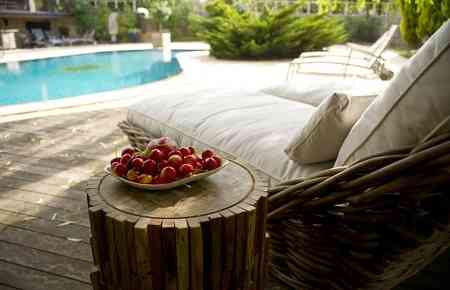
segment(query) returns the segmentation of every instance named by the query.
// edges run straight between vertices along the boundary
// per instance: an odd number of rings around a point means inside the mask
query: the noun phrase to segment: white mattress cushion
[[[129,108],[128,121],[143,128],[153,136],[169,136],[173,138],[181,145],[190,145],[216,148],[246,161],[272,177],[279,180],[308,175],[321,169],[330,168],[333,163],[316,164],[309,166],[301,166],[290,160],[283,150],[288,142],[300,127],[304,125],[316,109],[312,106],[279,98],[259,92],[247,91],[209,89],[195,93],[175,94],[160,96],[154,94]]]
[[[423,138],[441,121],[450,114],[450,21],[447,21],[402,68],[382,94],[378,96],[361,117],[349,133],[340,150],[335,164],[338,166],[352,162],[368,156],[416,144]]]
[[[264,93],[312,105],[317,107],[321,102],[334,93],[340,93],[350,96],[362,96],[377,95],[383,91],[390,82],[377,79],[372,80],[358,79],[345,79],[315,78],[305,78],[301,81],[297,80],[284,82],[275,86],[269,87],[262,90]]]

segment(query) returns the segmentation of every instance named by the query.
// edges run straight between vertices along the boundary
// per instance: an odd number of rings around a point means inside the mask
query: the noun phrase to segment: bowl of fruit
[[[109,165],[105,167],[105,171],[125,183],[137,188],[152,190],[161,190],[174,188],[198,180],[202,179],[219,171],[227,165],[228,161],[216,155],[214,151],[209,149],[199,152],[192,147],[184,147],[178,148],[175,142],[167,137],[150,140],[145,150],[140,151],[132,148],[126,148],[121,152],[121,156],[112,159]]]

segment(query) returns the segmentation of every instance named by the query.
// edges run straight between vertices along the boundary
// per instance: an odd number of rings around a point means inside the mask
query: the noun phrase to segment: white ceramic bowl
[[[122,177],[116,176],[112,174],[110,165],[107,165],[104,169],[106,173],[110,174],[114,177],[123,182],[133,187],[141,189],[150,190],[166,190],[181,186],[186,185],[191,182],[199,180],[214,174],[222,169],[229,164],[229,161],[222,159],[222,165],[219,167],[213,170],[206,171],[193,175],[189,177],[183,178],[170,183],[164,184],[143,184],[131,181],[126,179]]]

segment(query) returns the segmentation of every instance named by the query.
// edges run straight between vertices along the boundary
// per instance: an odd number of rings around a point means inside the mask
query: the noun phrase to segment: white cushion
[[[208,90],[195,93],[181,94],[174,94],[162,96],[154,94],[129,108],[128,120],[133,123],[143,128],[152,135],[156,137],[165,135],[173,138],[181,145],[190,145],[215,148],[226,152],[246,161],[276,179],[284,179],[308,175],[322,169],[331,167],[333,163],[317,164],[310,166],[301,166],[290,160],[283,150],[286,146],[288,139],[306,122],[316,109],[312,106],[283,99],[258,92],[251,91],[223,90]]]
[[[390,82],[377,79],[372,80],[358,79],[342,79],[312,78],[313,77],[306,79],[306,77],[301,81],[297,80],[293,81],[289,81],[261,90],[265,93],[287,99],[312,105],[317,107],[325,99],[334,93],[338,93],[345,94],[349,96],[362,96],[377,95],[383,91]]]
[[[431,130],[450,113],[450,21],[447,21],[402,68],[382,94],[378,96],[357,122],[347,137],[338,155],[336,165],[348,164],[359,159],[376,154],[416,144]]]
[[[308,164],[335,160],[345,138],[350,131],[355,122],[359,119],[361,115],[376,96],[356,96],[352,97],[342,94],[332,94],[320,104],[317,110],[311,117],[306,124],[291,141],[285,151],[292,160],[302,164]]]

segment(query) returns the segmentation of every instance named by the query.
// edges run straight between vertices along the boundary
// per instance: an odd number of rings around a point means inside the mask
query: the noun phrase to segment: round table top
[[[255,178],[251,171],[244,166],[237,162],[230,160],[229,164],[217,173],[206,178],[189,184],[189,186],[182,186],[168,190],[160,191],[148,191],[134,188],[118,180],[110,175],[106,175],[100,182],[98,186],[98,194],[107,205],[122,213],[139,217],[170,219],[178,219],[196,217],[213,214],[232,207],[238,204],[247,198],[255,189]]]

